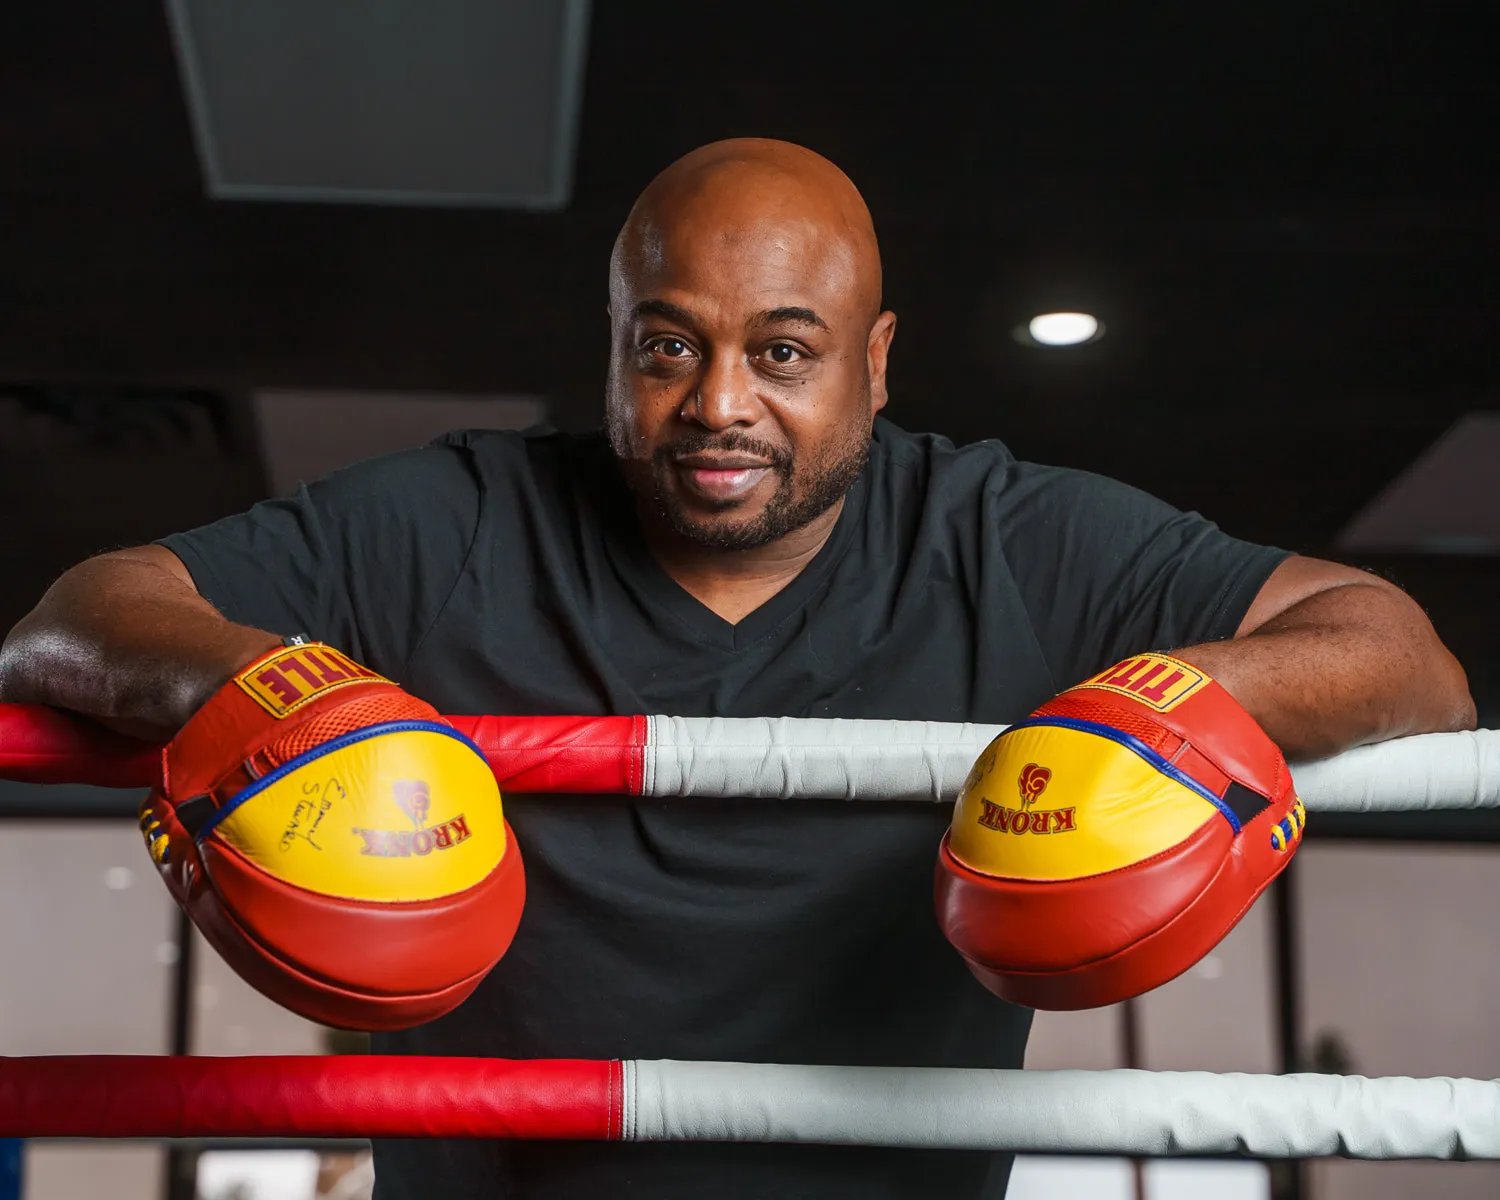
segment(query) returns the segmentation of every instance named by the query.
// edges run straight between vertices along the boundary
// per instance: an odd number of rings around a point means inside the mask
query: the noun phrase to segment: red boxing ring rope
[[[642,771],[639,750],[647,738],[647,717],[536,717],[458,716],[445,718],[483,750],[503,787],[516,792],[588,792],[639,794]],[[0,704],[0,778],[40,784],[76,783],[119,788],[153,787],[161,781],[160,748],[113,732],[78,717],[40,705]]]
[[[621,1064],[609,1061],[343,1056],[178,1057],[88,1055],[0,1059],[0,1132],[15,1137],[159,1138],[164,1137],[423,1137],[615,1140],[621,1135]]]

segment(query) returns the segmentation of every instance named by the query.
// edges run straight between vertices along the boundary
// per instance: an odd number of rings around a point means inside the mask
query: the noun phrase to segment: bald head
[[[708,553],[757,548],[836,516],[844,493],[864,464],[874,414],[885,402],[885,364],[896,318],[880,311],[882,266],[870,214],[853,183],[831,162],[804,148],[778,141],[739,139],[714,143],[684,156],[656,177],[635,203],[614,245],[609,282],[612,347],[607,406],[608,431],[627,478],[645,501],[643,513],[675,537]]]
[[[777,140],[746,138],[715,142],[688,153],[661,172],[639,196],[617,238],[611,261],[611,298],[636,275],[659,268],[667,255],[714,243],[759,243],[767,252],[800,256],[800,270],[833,272],[870,322],[878,314],[881,295],[881,268],[879,248],[869,211],[852,181],[833,163],[807,148]]]

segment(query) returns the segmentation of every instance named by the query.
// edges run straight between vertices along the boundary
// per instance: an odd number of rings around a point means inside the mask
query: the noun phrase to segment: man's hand
[[[279,644],[278,635],[230,623],[196,592],[191,576],[176,555],[161,547],[147,546],[98,556],[70,569],[51,587],[33,611],[14,627],[0,649],[0,702],[45,704],[86,715],[119,732],[164,742],[240,667]]]
[[[1232,640],[1172,650],[1174,656],[1204,668],[1254,716],[1290,760],[1320,758],[1358,745],[1411,734],[1473,729],[1477,717],[1463,668],[1442,643],[1422,609],[1398,587],[1358,569],[1311,558],[1292,557],[1279,566],[1260,591]]]

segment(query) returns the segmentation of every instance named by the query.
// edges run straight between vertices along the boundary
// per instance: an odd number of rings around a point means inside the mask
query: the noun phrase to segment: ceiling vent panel
[[[229,3],[219,0],[167,0],[167,8],[202,169],[210,196],[222,199],[444,205],[553,210],[566,205],[570,191],[588,26],[588,0],[373,0],[359,4],[281,0]]]

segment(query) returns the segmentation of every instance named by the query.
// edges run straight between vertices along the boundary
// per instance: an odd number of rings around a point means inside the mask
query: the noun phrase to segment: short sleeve
[[[201,594],[232,621],[284,634],[302,633],[340,647],[374,669],[397,679],[454,588],[473,544],[480,507],[480,489],[469,449],[458,439],[446,439],[423,448],[367,460],[299,489],[293,497],[262,502],[245,512],[159,541],[183,561]]]
[[[1288,552],[1235,539],[1198,514],[1179,510],[1133,487],[1088,472],[1015,463],[996,498],[1008,559],[1057,686],[1066,687],[1131,654],[1151,650],[1167,650],[1232,636],[1260,589]]]

